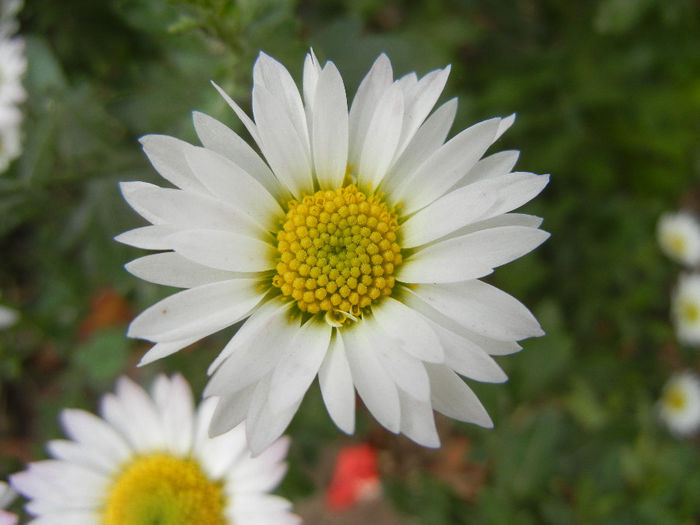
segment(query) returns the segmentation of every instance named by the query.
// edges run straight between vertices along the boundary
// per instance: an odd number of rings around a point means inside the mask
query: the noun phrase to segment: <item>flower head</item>
[[[27,470],[11,476],[12,485],[28,499],[27,510],[42,522],[79,523],[83,525],[141,525],[145,523],[158,523],[163,525],[220,524],[298,523],[298,518],[288,512],[290,504],[284,499],[268,494],[280,481],[287,469],[283,461],[289,441],[281,438],[256,459],[247,451],[244,428],[239,427],[212,439],[206,433],[217,401],[213,399],[206,400],[195,410],[188,383],[179,374],[170,378],[160,375],[154,383],[152,397],[126,377],[119,380],[115,395],[109,394],[102,399],[103,419],[81,410],[63,410],[61,419],[69,440],[50,441],[47,448],[55,459],[31,463]]]
[[[457,108],[453,98],[430,114],[446,82],[450,68],[433,71],[420,79],[413,73],[394,81],[390,59],[380,54],[359,87],[349,110],[343,80],[332,61],[322,66],[311,52],[304,63],[303,99],[286,68],[263,53],[253,68],[252,120],[218,87],[261,151],[262,158],[235,133],[212,117],[195,112],[194,123],[202,148],[165,136],[146,136],[141,141],[153,166],[177,188],[163,188],[141,182],[122,183],[123,196],[151,225],[121,234],[116,240],[138,247],[164,251],[132,261],[126,267],[134,275],[155,283],[186,288],[143,311],[131,324],[128,335],[156,342],[141,363],[164,357],[218,330],[246,320],[209,369],[212,376],[204,395],[221,397],[210,431],[218,434],[246,419],[249,444],[256,454],[285,430],[316,375],[331,419],[345,432],[354,432],[355,388],[371,413],[390,431],[403,433],[424,446],[439,447],[432,409],[461,420],[491,427],[491,420],[474,394],[457,374],[481,381],[500,382],[507,378],[491,356],[518,352],[518,340],[544,333],[531,313],[516,299],[479,280],[501,265],[528,253],[548,237],[538,217],[508,213],[536,196],[548,182],[548,176],[511,171],[519,154],[512,150],[481,157],[512,123],[514,116],[480,122],[445,142]]]
[[[664,253],[676,261],[687,266],[696,266],[700,261],[700,224],[693,214],[681,211],[677,213],[665,213],[660,218],[657,227],[657,236],[659,244]]]
[[[700,345],[700,274],[682,274],[680,278],[672,299],[672,315],[675,326],[678,339],[683,343],[691,345]]]
[[[673,375],[666,385],[659,403],[659,416],[674,435],[683,436],[693,435],[700,427],[700,378],[693,372],[686,371]]]

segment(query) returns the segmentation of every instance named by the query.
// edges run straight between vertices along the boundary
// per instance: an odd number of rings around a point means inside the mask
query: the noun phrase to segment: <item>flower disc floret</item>
[[[301,311],[313,314],[325,312],[330,322],[342,323],[349,316],[359,318],[363,310],[381,297],[390,295],[395,283],[394,273],[402,261],[401,249],[397,241],[398,222],[396,213],[376,194],[366,195],[353,184],[334,191],[320,191],[303,197],[300,202],[292,199],[288,204],[288,210],[282,226],[277,235],[277,248],[279,256],[273,283],[285,296],[293,298]]]
[[[225,500],[222,488],[222,483],[210,480],[201,469],[197,461],[189,458],[179,458],[168,454],[156,453],[135,459],[117,476],[111,489],[105,508],[104,525],[140,525],[148,523],[167,525],[185,525],[190,524],[225,525],[224,516]]]

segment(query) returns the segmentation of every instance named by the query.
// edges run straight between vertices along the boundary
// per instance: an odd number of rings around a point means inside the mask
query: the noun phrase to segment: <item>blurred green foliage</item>
[[[654,239],[655,223],[662,210],[700,206],[700,8],[695,0],[518,0],[506,3],[469,0],[434,0],[430,2],[362,0],[121,0],[79,1],[28,0],[20,18],[27,54],[24,154],[0,180],[0,286],[2,301],[22,311],[20,324],[0,333],[0,440],[8,453],[0,456],[0,473],[20,468],[20,460],[40,456],[43,442],[58,435],[56,412],[67,405],[95,409],[97,396],[110,389],[117,375],[128,373],[146,382],[160,370],[181,370],[200,393],[207,365],[232,331],[141,370],[134,367],[146,347],[124,338],[125,320],[112,319],[86,336],[79,328],[94,313],[90,303],[101,288],[111,287],[137,312],[168,292],[128,276],[121,266],[141,253],[113,242],[111,237],[141,223],[119,196],[118,180],[159,180],[138,147],[138,136],[161,132],[194,141],[190,111],[204,110],[241,131],[241,127],[208,82],[214,79],[248,109],[252,64],[260,48],[281,60],[299,80],[304,51],[311,45],[322,60],[334,59],[343,73],[351,94],[378,53],[387,51],[398,75],[415,70],[422,74],[451,62],[452,74],[443,99],[459,95],[460,107],[454,131],[491,116],[518,112],[517,122],[497,146],[522,150],[518,169],[553,175],[548,189],[525,210],[543,217],[552,237],[540,250],[496,272],[495,282],[534,309],[548,336],[525,343],[523,352],[499,360],[512,379],[505,385],[473,385],[496,421],[492,431],[447,422],[441,434],[445,442],[466,436],[472,446],[464,460],[486,471],[470,499],[428,469],[408,479],[386,472],[385,491],[399,511],[425,524],[490,523],[692,523],[700,521],[698,441],[673,439],[656,421],[655,403],[664,382],[675,369],[700,367],[697,350],[678,347],[669,322],[669,295],[677,269],[661,256]],[[329,421],[315,386],[293,423],[292,469],[281,490],[294,500],[317,492],[309,474],[321,450],[342,437]],[[357,439],[383,432],[361,413]]]

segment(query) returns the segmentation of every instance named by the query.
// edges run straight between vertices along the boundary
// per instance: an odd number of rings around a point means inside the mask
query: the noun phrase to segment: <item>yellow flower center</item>
[[[403,259],[397,239],[398,221],[394,209],[387,206],[378,195],[367,195],[351,184],[334,191],[320,191],[303,197],[302,202],[290,201],[283,225],[277,234],[279,258],[273,283],[285,296],[292,297],[301,311],[313,314],[324,312],[329,323],[339,327],[347,318],[356,319],[362,315],[362,311],[380,297],[389,295],[395,283],[394,272]]]
[[[116,478],[106,501],[102,525],[223,525],[227,522],[224,518],[225,497],[222,488],[222,483],[210,480],[203,472],[198,462],[189,458],[179,458],[163,453],[156,453],[135,459],[124,468]]]
[[[682,302],[681,311],[681,315],[684,320],[690,323],[696,323],[700,318],[700,310],[697,304],[689,301]]]
[[[663,403],[669,411],[678,411],[682,410],[685,406],[686,402],[686,398],[683,392],[680,388],[676,387],[670,387],[665,393],[663,399]]]
[[[684,236],[679,234],[669,234],[667,238],[667,244],[671,252],[676,254],[680,256],[685,252],[686,248],[686,240]]]

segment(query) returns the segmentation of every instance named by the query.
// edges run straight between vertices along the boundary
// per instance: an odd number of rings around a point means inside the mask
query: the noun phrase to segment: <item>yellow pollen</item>
[[[137,458],[130,463],[118,474],[111,487],[105,504],[102,525],[225,525],[226,521],[224,517],[225,500],[222,483],[210,480],[202,470],[198,462],[190,458],[178,458],[165,453],[155,453]]]
[[[696,303],[688,301],[684,301],[681,306],[681,315],[683,319],[690,323],[696,323],[700,318],[700,309]]]
[[[669,234],[667,238],[667,242],[669,247],[672,252],[681,255],[685,252],[686,248],[686,241],[685,237],[679,234]]]
[[[663,397],[663,403],[669,410],[673,411],[677,411],[682,410],[685,406],[686,402],[686,398],[684,394],[681,389],[676,387],[672,387],[666,391]]]
[[[320,191],[303,197],[301,201],[289,201],[289,210],[277,235],[279,257],[272,283],[286,296],[292,297],[301,311],[313,314],[323,313],[330,324],[340,326],[348,319],[357,320],[365,309],[376,299],[390,294],[395,283],[394,273],[402,261],[400,246],[397,242],[398,221],[394,209],[388,207],[376,193],[368,196],[352,184],[333,191]]]

